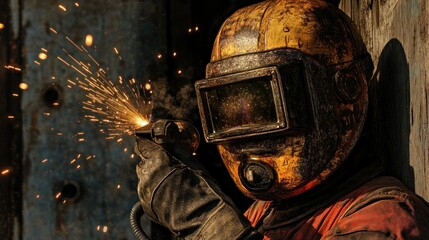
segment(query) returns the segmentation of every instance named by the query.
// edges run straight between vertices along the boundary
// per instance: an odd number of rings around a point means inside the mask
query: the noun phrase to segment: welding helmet
[[[337,169],[346,158],[355,144],[362,130],[367,110],[368,92],[367,85],[373,69],[372,61],[360,36],[353,25],[350,18],[329,1],[279,0],[269,0],[246,7],[237,11],[225,21],[217,35],[212,52],[211,60],[206,69],[206,79],[197,81],[195,85],[205,140],[209,143],[215,143],[226,167],[239,189],[250,198],[264,200],[275,200],[286,199],[302,193],[321,183]]]

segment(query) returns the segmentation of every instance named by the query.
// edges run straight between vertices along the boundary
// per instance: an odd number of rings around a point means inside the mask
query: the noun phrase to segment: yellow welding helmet
[[[286,199],[307,191],[322,182],[341,165],[351,151],[360,135],[366,118],[368,95],[368,81],[372,74],[373,64],[364,44],[350,18],[329,1],[318,0],[268,0],[246,7],[237,11],[225,21],[218,33],[213,48],[211,60],[206,69],[206,79],[197,81],[195,85],[205,140],[210,143],[216,144],[225,165],[234,181],[241,191],[251,198],[265,200],[275,200]]]

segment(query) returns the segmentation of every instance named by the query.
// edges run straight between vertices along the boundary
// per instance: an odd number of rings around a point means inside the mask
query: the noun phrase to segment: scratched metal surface
[[[134,239],[128,223],[129,210],[137,200],[135,168],[136,158],[131,158],[134,141],[133,137],[126,137],[122,143],[106,140],[95,124],[83,118],[84,113],[81,103],[85,96],[79,88],[69,88],[66,80],[76,78],[76,72],[59,61],[56,56],[64,56],[61,49],[65,47],[74,54],[72,48],[65,38],[58,37],[66,35],[77,43],[83,44],[86,34],[93,34],[96,50],[94,56],[105,68],[109,68],[112,76],[136,77],[143,82],[163,68],[161,63],[157,63],[155,57],[158,51],[165,51],[165,19],[162,1],[150,0],[141,1],[135,0],[113,1],[103,0],[81,1],[76,6],[74,1],[61,2],[53,0],[42,1],[32,0],[24,0],[22,10],[24,38],[25,66],[22,79],[29,85],[22,98],[24,155],[23,218],[23,239]],[[120,62],[113,48],[118,49],[124,61]],[[48,56],[46,60],[39,59],[39,54],[46,51]],[[55,102],[59,102],[60,106],[48,106]],[[54,34],[50,28],[55,29],[59,34]],[[61,3],[67,11],[60,8]],[[62,191],[62,196],[56,197]]]

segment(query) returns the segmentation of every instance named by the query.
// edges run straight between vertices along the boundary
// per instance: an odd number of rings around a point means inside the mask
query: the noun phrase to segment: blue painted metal
[[[67,35],[74,41],[83,44],[86,34],[93,34],[96,50],[94,56],[102,65],[109,68],[112,76],[137,77],[138,81],[147,81],[150,77],[156,77],[165,67],[156,61],[157,52],[165,52],[165,21],[163,1],[151,0],[135,0],[113,1],[101,0],[60,2],[53,0],[40,1],[34,0],[23,0],[23,20],[25,37],[24,41],[26,65],[23,74],[23,81],[28,83],[29,87],[24,93],[22,101],[24,146],[23,219],[23,239],[134,239],[128,221],[129,210],[137,200],[135,168],[137,158],[131,158],[134,142],[133,136],[124,137],[122,144],[115,141],[107,141],[95,124],[83,118],[82,101],[86,100],[83,91],[76,87],[70,89],[66,80],[76,78],[76,72],[59,61],[55,56],[65,56],[62,51],[64,47],[73,52],[73,48],[60,34]],[[118,48],[124,62],[119,61],[112,47]],[[47,101],[56,102],[60,101],[60,106],[56,107],[48,106]],[[46,51],[48,56],[46,60],[39,59],[39,54]],[[62,191],[62,196],[56,197]],[[60,4],[67,10],[61,9]],[[77,134],[84,131],[84,135]],[[82,143],[79,138],[85,139]],[[50,28],[56,30],[56,34]]]

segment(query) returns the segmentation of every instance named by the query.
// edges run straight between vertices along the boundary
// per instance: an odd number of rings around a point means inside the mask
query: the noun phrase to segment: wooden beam
[[[427,53],[429,49],[428,2],[424,0],[401,1],[397,0],[366,0],[362,1],[344,0],[340,3],[340,8],[350,15],[360,30],[374,61],[376,67],[373,82],[379,89],[378,94],[381,119],[382,147],[382,156],[388,161],[389,172],[400,179],[410,188],[429,201],[429,144],[429,103],[428,98],[429,78],[429,65]]]

